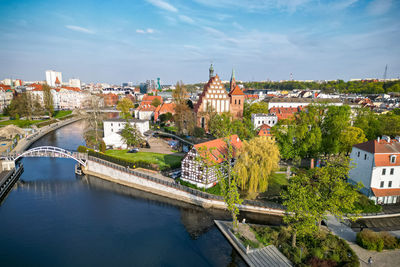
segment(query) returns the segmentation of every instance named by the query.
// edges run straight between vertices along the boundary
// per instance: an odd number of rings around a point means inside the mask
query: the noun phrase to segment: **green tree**
[[[173,117],[177,130],[179,134],[188,134],[193,132],[196,123],[195,116],[193,112],[187,104],[188,93],[185,86],[182,82],[177,82],[175,89],[172,93],[173,101],[175,104],[175,113]]]
[[[238,222],[237,217],[239,213],[239,206],[243,201],[240,197],[237,182],[238,176],[236,172],[233,168],[232,163],[234,159],[234,147],[232,146],[230,138],[223,138],[226,145],[226,152],[223,156],[223,162],[217,165],[216,171],[221,189],[227,208],[231,215],[233,222],[233,229],[238,230]]]
[[[161,114],[159,117],[161,123],[162,122],[164,123],[168,121],[172,120],[173,116],[170,112],[166,112],[168,113]]]
[[[359,128],[362,129],[365,134],[367,139],[371,140],[375,139],[383,133],[381,131],[382,127],[382,123],[379,119],[378,115],[371,111],[370,109],[366,108],[360,108],[356,110],[356,117],[354,122],[354,126]]]
[[[244,107],[243,114],[244,118],[251,119],[251,114],[262,113],[269,114],[268,103],[264,102],[258,102],[251,104],[249,104],[245,102]]]
[[[216,113],[212,113],[208,122],[208,127],[209,133],[215,137],[216,138],[222,138],[228,136],[229,136],[233,133],[233,129],[231,123],[232,118],[230,113],[223,113],[220,115]]]
[[[125,97],[120,101],[119,101],[116,108],[120,111],[122,116],[121,117],[125,119],[128,119],[132,117],[131,112],[130,114],[130,109],[134,107],[133,103],[132,102],[129,98]]]
[[[322,142],[322,147],[324,152],[329,155],[336,154],[340,153],[340,142],[339,137],[342,131],[346,129],[350,126],[350,116],[351,112],[349,106],[345,105],[346,106],[329,106],[326,113],[321,127],[323,139]]]
[[[153,107],[157,107],[162,104],[161,103],[161,102],[159,98],[154,98],[152,101],[151,105],[155,106]]]
[[[312,186],[309,177],[303,173],[300,173],[290,179],[287,190],[281,192],[282,199],[284,200],[283,205],[286,206],[286,212],[283,219],[292,229],[292,247],[296,247],[297,236],[302,236],[313,233],[317,230],[316,220],[317,214],[315,209],[318,199],[314,196]]]
[[[355,215],[361,211],[355,210],[354,204],[359,198],[359,193],[356,191],[361,188],[363,184],[359,184],[355,187],[348,183],[347,179],[350,168],[348,157],[339,157],[334,160],[327,163],[327,166],[320,168],[316,168],[312,169],[308,172],[308,176],[312,185],[313,195],[318,200],[314,208],[316,212],[317,225],[320,226],[322,221],[328,212],[342,219],[344,210],[352,210]],[[351,217],[351,219],[355,219],[357,217]]]
[[[267,189],[271,175],[279,166],[280,155],[279,150],[275,142],[265,137],[257,137],[248,141],[244,141],[242,147],[239,152],[237,161],[234,167],[235,172],[238,174],[238,184],[242,190],[245,190],[250,193],[257,192],[263,192]]]
[[[134,123],[133,125],[128,121],[126,121],[124,128],[118,133],[120,134],[122,139],[127,146],[130,147],[136,147],[140,145],[144,142],[144,140],[141,134]]]
[[[54,102],[53,97],[50,86],[49,87],[46,83],[42,88],[43,88],[43,100],[45,109],[50,117],[52,117],[54,112]]]
[[[350,153],[353,146],[353,145],[365,142],[367,140],[363,131],[363,130],[357,127],[351,127],[351,126],[346,129],[340,133],[339,139],[340,145],[340,151],[344,153],[349,154]]]

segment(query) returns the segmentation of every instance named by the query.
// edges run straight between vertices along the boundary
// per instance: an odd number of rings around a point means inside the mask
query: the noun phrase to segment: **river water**
[[[0,266],[192,266],[245,266],[244,261],[214,225],[213,219],[230,219],[224,211],[205,209],[105,181],[95,177],[79,177],[74,174],[75,161],[68,159],[40,158],[23,158],[24,171],[19,180],[0,207]],[[45,136],[33,144],[32,147],[47,145],[56,146],[74,151],[80,145],[85,144],[82,135],[85,122],[80,121],[61,128]],[[248,220],[259,223],[278,224],[280,219],[272,216],[260,216],[252,214],[243,214]]]

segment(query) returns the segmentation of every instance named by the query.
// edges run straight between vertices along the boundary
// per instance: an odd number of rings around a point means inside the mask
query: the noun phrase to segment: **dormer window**
[[[396,163],[396,156],[395,155],[391,155],[390,158],[390,162],[392,163]]]

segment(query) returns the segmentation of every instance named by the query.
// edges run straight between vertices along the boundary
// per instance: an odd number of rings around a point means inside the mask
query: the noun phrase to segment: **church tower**
[[[229,94],[230,100],[230,111],[233,116],[235,119],[239,119],[243,118],[243,111],[244,107],[245,95],[243,92],[236,83],[234,70],[232,68],[232,73],[230,83],[230,90]]]
[[[209,78],[210,80],[213,76],[214,78],[214,71],[213,64],[211,64],[209,70]]]

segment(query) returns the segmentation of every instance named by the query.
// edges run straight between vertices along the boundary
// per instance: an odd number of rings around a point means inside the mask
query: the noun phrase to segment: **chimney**
[[[313,169],[314,167],[314,158],[311,158],[310,167],[310,169]]]
[[[390,142],[390,137],[386,135],[384,135],[383,134],[382,139],[388,142],[389,144]]]
[[[377,141],[379,144],[380,140],[380,137],[378,136]]]

